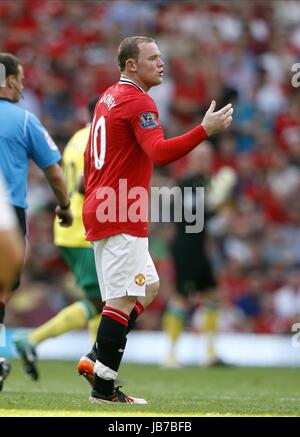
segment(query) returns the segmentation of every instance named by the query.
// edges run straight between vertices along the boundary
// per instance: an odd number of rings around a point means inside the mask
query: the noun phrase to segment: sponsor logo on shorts
[[[145,283],[145,276],[143,274],[139,274],[135,276],[135,283],[139,286],[143,286]]]

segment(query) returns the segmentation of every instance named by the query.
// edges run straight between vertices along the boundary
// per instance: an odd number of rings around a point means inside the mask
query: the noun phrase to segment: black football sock
[[[2,335],[2,329],[3,325],[2,327],[4,321],[5,309],[5,305],[4,303],[0,301],[0,339]],[[3,387],[0,387],[0,391],[1,389]],[[1,347],[1,343],[0,345]]]
[[[127,335],[133,328],[134,330],[136,320],[142,313],[144,311],[144,307],[141,303],[137,301],[132,311],[131,310],[129,321],[128,320]],[[88,355],[87,353],[88,356],[91,355],[90,358],[92,358],[97,355],[97,341],[93,344],[92,350]]]
[[[144,310],[144,306],[138,301],[136,301],[136,303],[130,314],[130,318],[128,322],[127,333],[127,334],[135,327],[136,319],[141,315]]]
[[[5,309],[5,305],[4,303],[0,301],[0,323],[1,325],[4,321]]]
[[[97,393],[107,396],[112,395],[114,388],[114,382],[122,359],[126,344],[126,339],[129,316],[121,311],[111,307],[104,306],[102,316],[98,330],[97,337],[97,360],[100,364],[96,363],[95,368],[95,383],[94,387]]]
[[[96,355],[97,353],[97,342],[96,340],[92,348],[92,353],[93,351]]]

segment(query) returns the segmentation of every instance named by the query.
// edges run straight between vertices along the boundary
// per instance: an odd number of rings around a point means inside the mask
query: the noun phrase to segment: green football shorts
[[[71,270],[75,276],[76,284],[83,290],[85,297],[95,297],[101,299],[101,295],[95,266],[94,253],[93,248],[79,248],[60,246],[60,249],[65,260]]]

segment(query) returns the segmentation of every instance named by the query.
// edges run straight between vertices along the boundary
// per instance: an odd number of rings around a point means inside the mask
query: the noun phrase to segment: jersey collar
[[[12,100],[4,97],[0,97],[0,101],[3,100],[3,101],[7,101],[11,103],[14,103]]]
[[[146,92],[140,87],[140,86],[130,79],[126,78],[121,76],[120,81],[119,79],[119,83],[123,84],[127,84],[133,86],[138,89],[144,93]]]

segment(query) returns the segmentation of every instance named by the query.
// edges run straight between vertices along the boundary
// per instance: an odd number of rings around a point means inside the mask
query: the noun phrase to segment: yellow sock
[[[203,317],[203,330],[207,335],[208,340],[207,343],[207,347],[208,361],[212,361],[216,358],[215,339],[218,327],[218,321],[219,315],[217,306],[213,305],[209,305],[204,308]]]
[[[182,318],[179,317],[173,314],[168,314],[168,313],[164,316],[163,323],[163,327],[165,331],[171,340],[173,342],[177,342],[176,341],[180,335],[183,330],[184,326],[184,322],[183,322]]]
[[[28,337],[30,342],[34,345],[38,344],[49,338],[57,336],[74,329],[78,329],[86,325],[87,320],[89,319],[89,315],[83,301],[72,304],[64,309],[46,323],[31,332]]]
[[[101,318],[102,315],[101,314],[97,314],[93,319],[89,320],[88,325],[89,332],[92,343],[93,344],[95,343],[97,335],[99,325]]]
[[[175,349],[177,341],[183,330],[185,325],[186,313],[185,309],[171,307],[167,309],[167,310],[163,318],[163,328],[171,341],[171,348],[170,353],[175,359]]]

